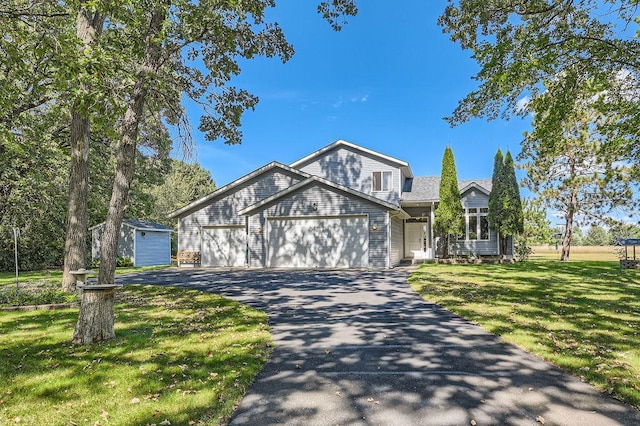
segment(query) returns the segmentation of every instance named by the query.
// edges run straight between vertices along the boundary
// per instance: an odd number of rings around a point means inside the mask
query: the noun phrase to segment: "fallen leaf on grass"
[[[164,420],[158,424],[161,426],[170,426],[171,424],[171,422],[170,421],[165,419],[166,420]]]
[[[134,398],[132,398],[130,402],[132,403],[130,404],[138,404],[140,403],[140,399],[136,397]]]

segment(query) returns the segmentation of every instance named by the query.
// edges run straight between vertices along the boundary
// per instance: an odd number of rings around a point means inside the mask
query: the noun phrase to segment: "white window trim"
[[[488,233],[488,238],[484,239],[480,238],[482,234],[481,223],[481,217],[487,217],[489,213],[482,213],[481,210],[483,208],[475,207],[468,207],[464,208],[465,214],[465,231],[464,238],[459,239],[459,241],[491,241],[491,230],[489,226]],[[470,239],[470,217],[474,215],[477,219],[476,226],[476,231],[477,239]],[[469,209],[476,209],[476,213],[469,213]]]
[[[376,171],[372,172],[372,192],[377,192],[375,193],[384,192],[391,192],[393,187],[393,172],[388,170],[386,171]],[[375,186],[375,173],[380,173],[380,185],[381,189],[376,191]],[[387,173],[390,175],[389,184],[387,189],[384,188],[384,174]]]

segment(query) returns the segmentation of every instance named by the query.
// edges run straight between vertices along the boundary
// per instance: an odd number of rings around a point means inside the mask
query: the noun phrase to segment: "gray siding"
[[[301,180],[299,176],[279,168],[274,168],[213,199],[206,205],[179,218],[178,223],[178,250],[201,250],[201,238],[200,231],[202,226],[229,225],[243,225],[245,221],[245,216],[239,216],[237,212],[257,202],[291,186]]]
[[[118,242],[117,257],[128,258],[134,260],[135,256],[134,249],[134,229],[129,226],[123,222]],[[92,259],[99,259],[101,254],[101,240],[103,229],[103,225],[92,229],[92,251],[91,249]]]
[[[498,255],[498,247],[497,236],[495,232],[491,230],[489,232],[489,240],[461,240],[453,242],[452,247],[452,253],[464,255],[474,253],[472,254],[485,255]],[[463,193],[461,201],[464,208],[488,208],[488,195],[474,188],[473,188]]]
[[[392,216],[390,220],[390,266],[395,266],[399,264],[403,257],[404,249],[404,237],[403,220],[396,216]]]
[[[353,215],[367,215],[369,219],[369,228],[365,231],[369,233],[369,267],[383,268],[388,266],[388,243],[387,210],[381,206],[363,200],[357,199],[338,190],[318,183],[313,183],[285,196],[252,215],[248,218],[249,242],[249,266],[254,267],[263,267],[267,266],[266,254],[268,218],[279,217],[307,217]],[[361,232],[361,230],[354,230],[354,232]],[[373,230],[374,224],[377,229]]]
[[[138,267],[140,266],[167,265],[171,263],[171,233],[167,232],[141,231],[136,229],[135,234],[136,239],[135,244],[135,261],[134,266]]]
[[[400,196],[399,192],[401,176],[401,171],[396,164],[345,146],[340,146],[325,153],[320,157],[316,158],[307,163],[299,165],[299,169],[312,175],[318,176],[350,188],[392,203],[398,203]],[[372,172],[382,172],[385,171],[392,171],[392,186],[389,192],[372,192]]]

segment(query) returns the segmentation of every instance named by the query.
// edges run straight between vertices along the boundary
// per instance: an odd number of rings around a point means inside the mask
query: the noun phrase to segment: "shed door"
[[[341,216],[339,217],[289,218],[284,219],[274,218],[269,219],[268,228],[268,266],[275,267],[308,268],[312,267],[333,268],[348,268],[367,267],[369,263],[368,258],[369,241],[368,216]]]
[[[203,228],[202,233],[202,245],[201,262],[202,266],[245,266],[245,258],[246,247],[245,238],[246,236],[244,224],[240,226],[234,226]]]
[[[171,248],[170,233],[164,232],[144,231],[136,230],[135,254],[134,258],[136,266],[166,265],[171,263]]]

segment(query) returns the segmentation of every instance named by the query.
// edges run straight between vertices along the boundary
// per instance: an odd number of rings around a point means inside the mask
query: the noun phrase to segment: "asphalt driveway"
[[[145,272],[117,278],[119,282],[185,286],[221,294],[267,312],[276,346],[273,354],[237,409],[230,424],[245,425],[287,424],[292,425],[539,425],[640,425],[640,412],[605,395],[575,378],[484,331],[480,328],[419,297],[406,282],[410,269],[398,268],[384,271],[266,270],[247,270],[173,269]]]

